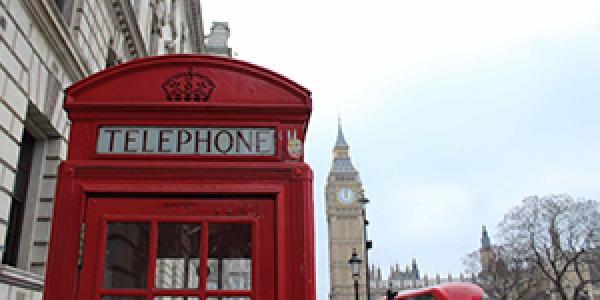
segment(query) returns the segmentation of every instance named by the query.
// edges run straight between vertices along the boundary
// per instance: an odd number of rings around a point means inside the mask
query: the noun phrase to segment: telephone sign
[[[165,154],[229,155],[275,155],[275,130],[268,128],[192,128],[170,127],[128,127],[104,126],[99,128],[97,144],[97,153]]]

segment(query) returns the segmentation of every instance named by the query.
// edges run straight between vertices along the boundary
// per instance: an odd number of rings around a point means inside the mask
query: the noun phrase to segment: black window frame
[[[11,200],[10,212],[6,232],[4,253],[2,259],[3,264],[16,267],[19,259],[19,249],[25,214],[25,210],[30,177],[32,168],[35,145],[35,138],[25,129],[22,136],[21,144],[12,195]]]

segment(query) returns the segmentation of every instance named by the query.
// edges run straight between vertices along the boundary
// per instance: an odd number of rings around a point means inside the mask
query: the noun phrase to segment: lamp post
[[[393,284],[391,280],[391,278],[388,283],[388,288],[386,292],[386,300],[394,300],[394,298],[397,294],[397,292],[393,292],[392,287],[393,289]]]
[[[353,248],[352,256],[351,257],[348,261],[348,262],[351,267],[352,273],[352,277],[354,280],[354,284],[355,300],[359,300],[359,290],[358,292],[359,285],[358,281],[360,276],[360,265],[362,261],[359,257],[356,251],[356,248]]]
[[[363,233],[364,241],[363,239],[365,250],[364,256],[365,258],[366,274],[365,278],[366,282],[366,290],[367,300],[370,300],[370,274],[368,258],[369,258],[369,251],[372,247],[372,241],[368,240],[367,235],[367,227],[369,222],[366,218],[366,206],[369,202],[369,199],[364,196],[364,190],[361,190],[360,198],[358,200],[361,205],[362,216],[363,220]]]

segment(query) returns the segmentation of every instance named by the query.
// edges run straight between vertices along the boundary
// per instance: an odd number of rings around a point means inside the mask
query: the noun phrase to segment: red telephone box
[[[72,121],[68,158],[60,166],[55,202],[44,295],[45,300],[140,300],[176,299],[201,300],[226,300],[315,299],[314,278],[314,241],[312,187],[312,171],[303,161],[302,147],[311,111],[310,91],[273,72],[244,62],[212,56],[175,55],[140,59],[105,70],[78,82],[67,89],[65,107]]]

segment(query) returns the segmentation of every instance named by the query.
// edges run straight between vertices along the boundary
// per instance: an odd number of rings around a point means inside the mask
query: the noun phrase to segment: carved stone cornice
[[[69,32],[68,27],[60,12],[52,1],[48,0],[24,0],[23,3],[26,8],[31,13],[32,19],[40,28],[50,45],[55,51],[61,64],[65,67],[65,71],[74,82],[90,74],[91,70],[81,55]]]
[[[43,285],[44,281],[42,276],[28,271],[13,267],[5,265],[0,265],[0,282],[14,285],[31,290],[39,291],[43,291]]]
[[[126,46],[131,57],[135,58],[148,56],[147,52],[134,11],[129,0],[112,0],[112,4],[116,15],[119,28],[124,34]]]

